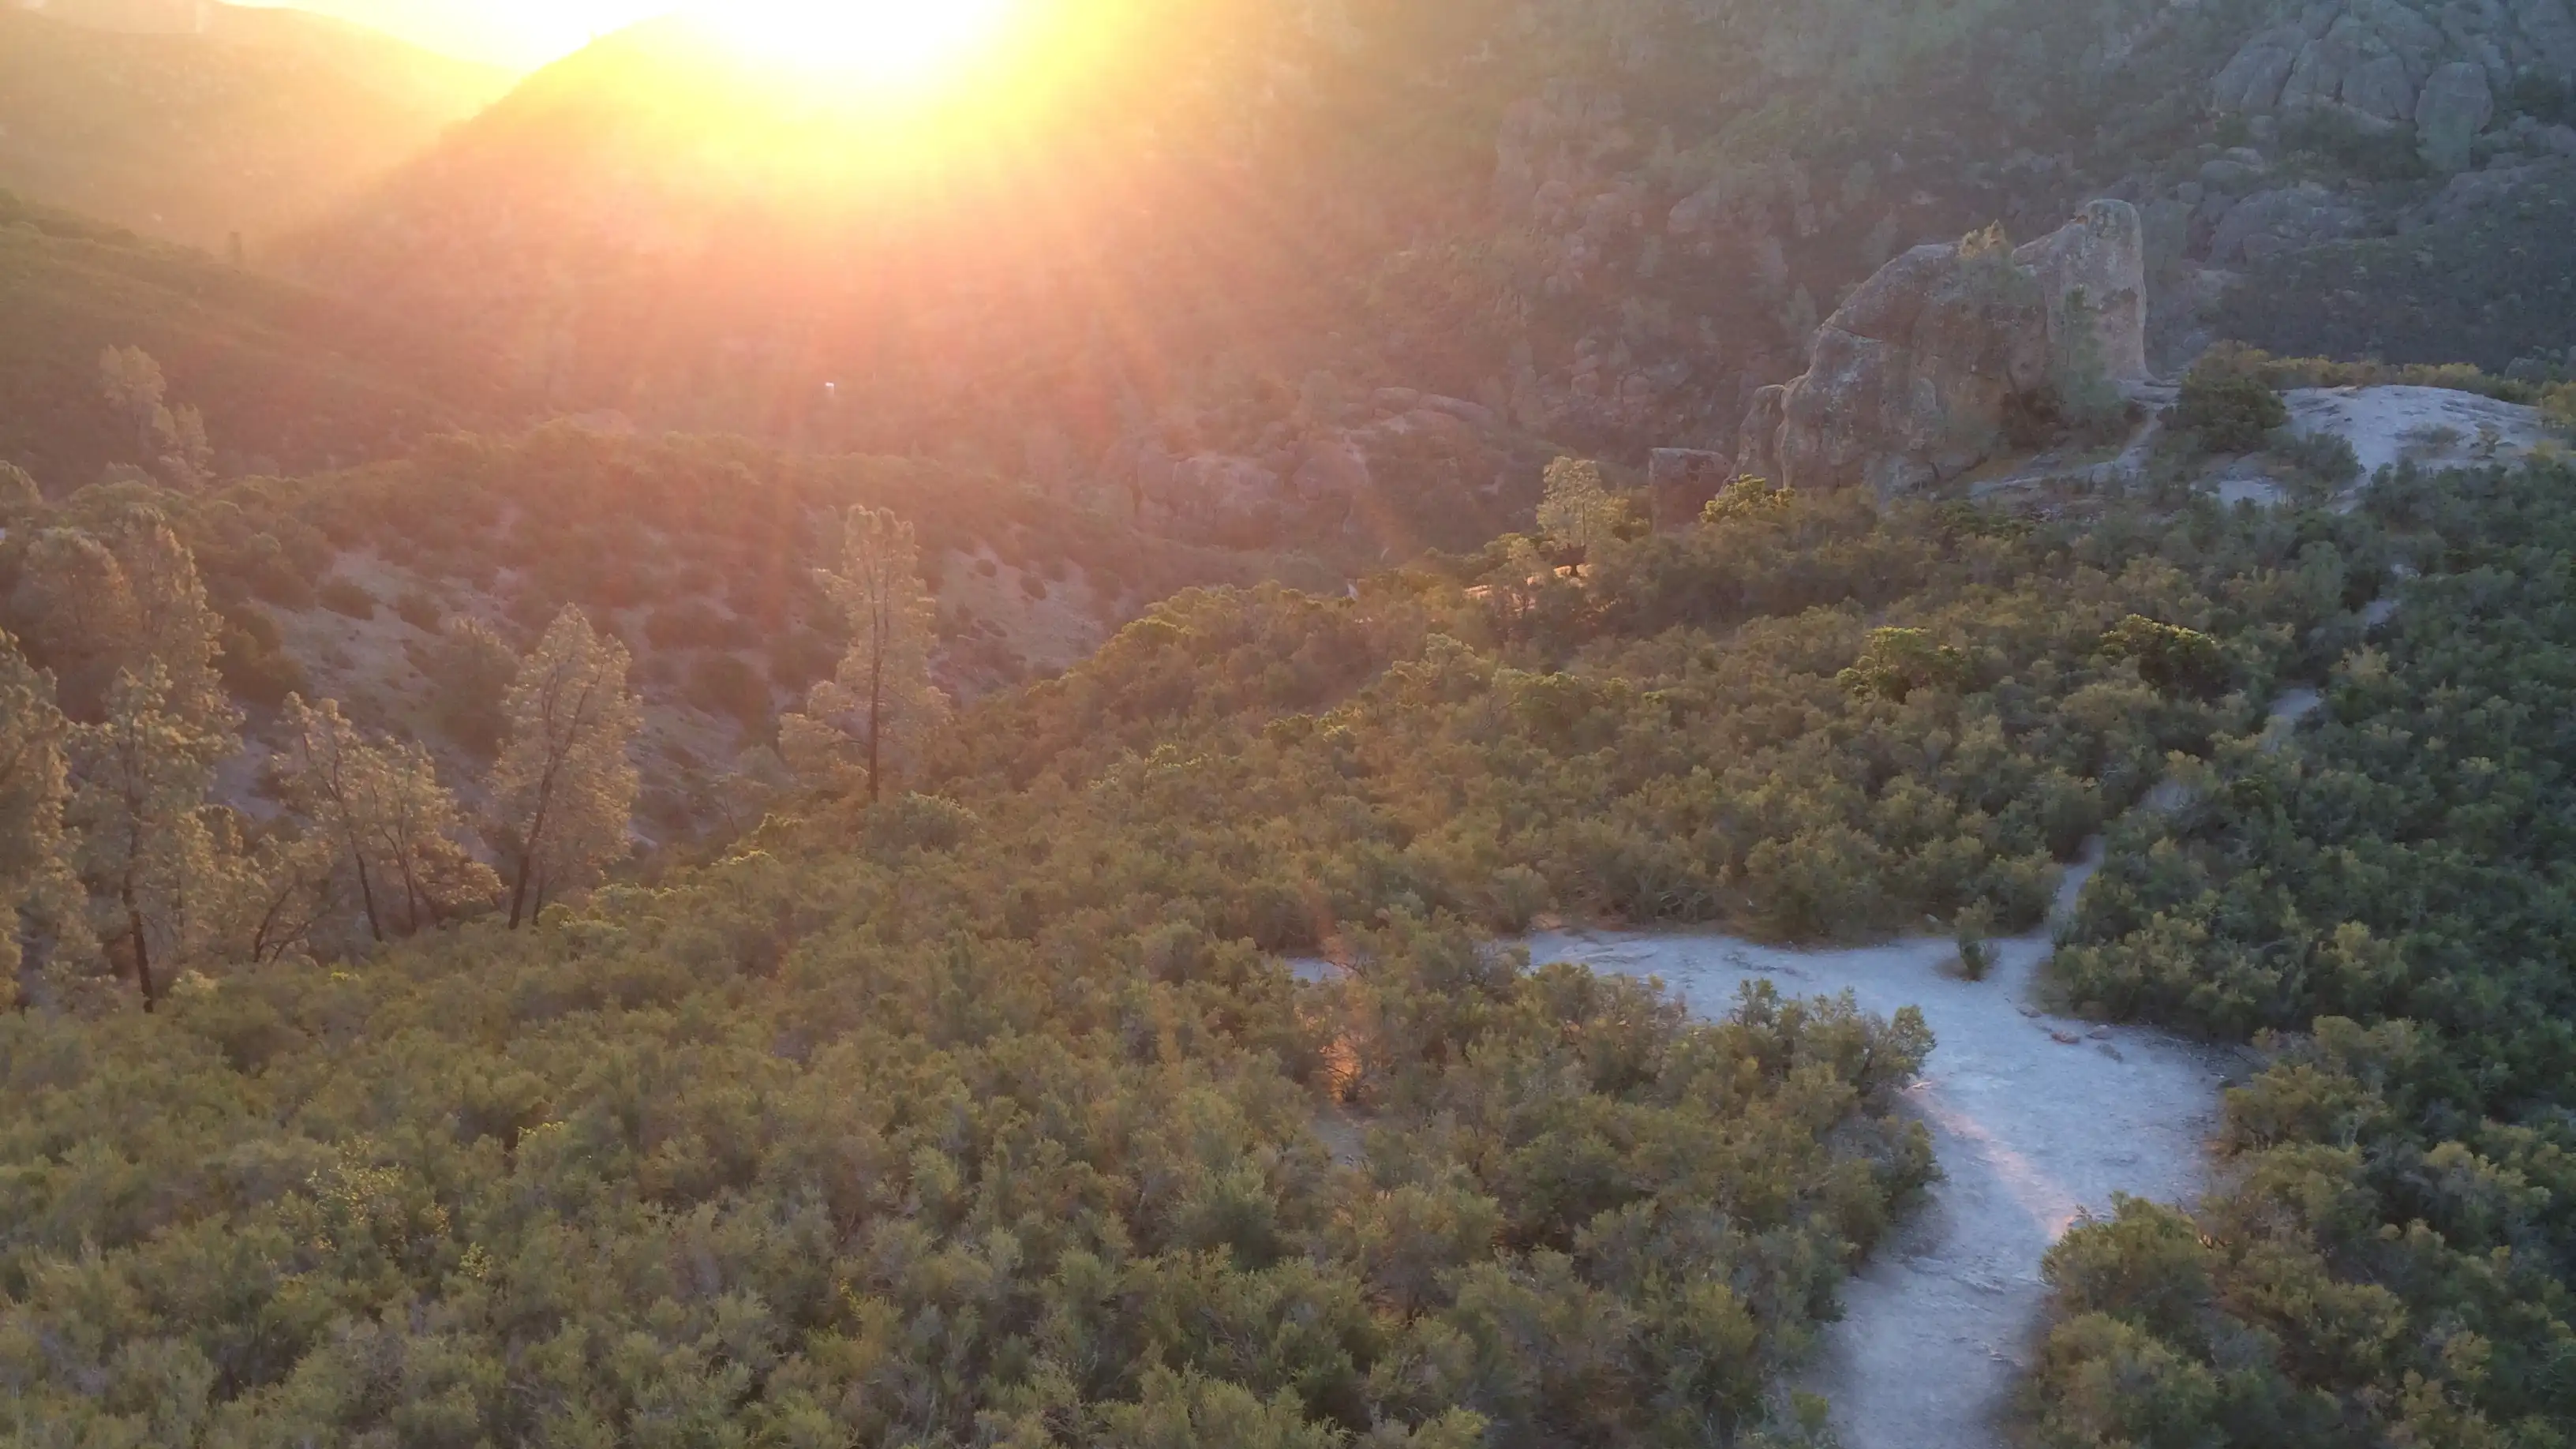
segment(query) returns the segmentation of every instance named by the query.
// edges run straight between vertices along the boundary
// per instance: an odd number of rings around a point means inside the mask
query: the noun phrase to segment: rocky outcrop
[[[1869,280],[1816,332],[1807,374],[1786,386],[1776,403],[1782,423],[1768,442],[1749,434],[1741,470],[1793,487],[1867,486],[1885,495],[1908,491],[1964,471],[1992,454],[2011,399],[2037,392],[2047,380],[2046,301],[2033,278],[1999,246],[1937,244],[1908,251]]]
[[[1660,448],[1650,451],[1647,480],[1650,509],[1655,528],[1678,527],[1699,519],[1705,507],[1735,476],[1734,460],[1721,453],[1696,449]]]
[[[1333,429],[1309,438],[1291,482],[1291,495],[1301,502],[1337,497],[1356,497],[1368,491],[1373,481],[1365,448],[1359,440],[1345,430]]]
[[[1741,476],[1779,483],[1785,481],[1782,441],[1787,428],[1790,385],[1768,385],[1754,392],[1741,428],[1736,472]]]
[[[2576,160],[2567,155],[2557,155],[2512,166],[2502,166],[2456,176],[2440,191],[2398,219],[2397,230],[2402,236],[2429,226],[2447,226],[2469,223],[2506,212],[2518,199],[2540,187],[2567,187],[2576,184]]]
[[[2426,161],[2445,171],[2463,170],[2472,160],[2472,142],[2496,117],[2495,97],[2530,75],[2576,78],[2576,12],[2567,0],[2320,0],[2305,6],[2294,20],[2261,31],[2246,41],[2213,79],[2210,98],[2219,109],[2236,113],[2329,116],[2367,133],[2390,133],[2412,126]]]
[[[2312,181],[2298,186],[2259,191],[2240,200],[2204,204],[2204,214],[2214,219],[2207,248],[2210,262],[2224,266],[2244,262],[2259,262],[2284,252],[2320,245],[2360,234],[2367,226],[2367,218],[2360,206]]]
[[[2134,381],[2146,378],[2146,239],[2139,214],[2125,202],[2095,202],[2068,225],[2016,253],[2016,261],[2033,272],[2047,304],[2047,333],[2053,357],[2072,358],[2088,344],[2076,337],[2076,328],[2090,328],[2100,368],[2112,381]]]
[[[2453,62],[2434,71],[2422,89],[2414,115],[2420,151],[2428,164],[2443,172],[2459,172],[2468,166],[2474,139],[2495,116],[2494,95],[2485,69],[2470,62]]]
[[[1624,237],[1644,226],[1645,191],[1619,164],[1637,143],[1624,124],[1624,104],[1617,92],[1561,78],[1547,82],[1540,95],[1517,102],[1506,112],[1498,136],[1491,196],[1498,213],[1523,226],[1540,250],[1541,289],[1551,296],[1577,290],[1600,271]]]
[[[1961,474],[1996,455],[2011,411],[2034,400],[2066,370],[2094,365],[2116,381],[2145,377],[2146,297],[2143,229],[2137,211],[2124,201],[2097,201],[2064,229],[2014,252],[1992,233],[1913,249],[1865,282],[1817,331],[1804,377],[1757,394],[1742,429],[1737,471],[1798,488],[1869,487],[1884,496],[1912,491]]]

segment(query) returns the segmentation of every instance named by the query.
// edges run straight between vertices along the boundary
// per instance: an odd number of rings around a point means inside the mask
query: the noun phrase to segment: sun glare
[[[715,0],[693,12],[719,39],[761,62],[816,75],[886,87],[914,88],[934,83],[998,38],[1015,0]]]

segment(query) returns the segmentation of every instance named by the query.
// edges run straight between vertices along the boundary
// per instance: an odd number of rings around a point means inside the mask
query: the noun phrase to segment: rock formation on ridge
[[[1758,392],[1742,430],[1738,472],[1801,488],[1867,486],[1885,496],[1907,492],[1957,476],[1996,455],[2014,410],[2035,406],[2066,381],[2085,375],[2116,384],[2145,379],[2146,288],[2143,233],[2137,209],[2123,201],[2095,201],[2063,229],[2014,251],[1995,230],[1906,252],[1865,282],[1816,332],[1805,376]]]

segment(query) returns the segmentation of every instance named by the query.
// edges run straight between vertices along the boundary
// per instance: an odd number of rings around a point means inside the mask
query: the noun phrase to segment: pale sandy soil
[[[2365,480],[2381,469],[2409,460],[2430,468],[2471,466],[2485,462],[2517,460],[2550,437],[2536,409],[2442,388],[2391,385],[2361,388],[2297,389],[2285,393],[2293,430],[2303,435],[2331,431],[2353,444]],[[2481,428],[2492,429],[2492,450],[2481,447]],[[2444,428],[2456,437],[2444,441],[2435,435]]]
[[[1787,950],[1711,933],[1565,933],[1531,938],[1533,961],[1574,960],[1606,972],[1661,979],[1704,1016],[1724,1014],[1747,982],[1768,980],[1789,996],[1852,993],[1865,1010],[1884,1016],[1910,1004],[1921,1008],[1938,1044],[1908,1103],[1930,1128],[1944,1180],[1844,1289],[1845,1315],[1800,1383],[1832,1402],[1832,1423],[1846,1449],[2003,1449],[2002,1415],[2033,1346],[2046,1294],[2040,1266],[2044,1252],[2082,1213],[2107,1211],[2115,1193],[2186,1203],[2202,1191],[2221,1084],[2243,1059],[2142,1028],[2103,1027],[2047,1014],[2030,999],[2039,968],[2052,950],[2046,933],[1997,942],[1999,959],[1987,979],[1975,983],[1944,974],[1956,951],[1947,939],[1920,939],[1855,950]],[[2064,910],[2090,867],[2073,868],[2060,894]]]
[[[1042,582],[1048,594],[1042,599],[1032,597],[1023,586],[1024,572],[980,548],[974,553],[951,550],[943,558],[938,603],[953,611],[961,608],[1000,627],[1010,647],[1040,673],[1057,673],[1090,656],[1114,631],[1102,616],[1107,613],[1083,569],[1069,565],[1064,579]],[[990,577],[978,570],[979,561],[995,567]]]
[[[2100,1025],[2052,1013],[2036,990],[2054,938],[2099,861],[2100,841],[2062,878],[2049,929],[1995,942],[1996,963],[1982,982],[1960,978],[1951,939],[1916,938],[1856,949],[1789,949],[1715,932],[1550,931],[1526,938],[1533,964],[1571,960],[1603,972],[1659,980],[1704,1018],[1730,1012],[1746,984],[1765,980],[1790,997],[1850,993],[1862,1009],[1886,1018],[1909,1004],[1922,1010],[1937,1045],[1907,1104],[1930,1129],[1943,1180],[1845,1286],[1842,1317],[1797,1385],[1825,1396],[1843,1449],[2007,1449],[2010,1400],[2043,1328],[2045,1251],[2082,1215],[2108,1212],[2117,1194],[2187,1205],[2205,1190],[2222,1086],[2255,1066],[2253,1055],[2144,1028]],[[2280,750],[2323,701],[2315,689],[2286,691],[2268,711],[2263,746]],[[1300,980],[1329,981],[1344,969],[1321,956],[1286,961]],[[1322,1126],[1338,1157],[1355,1152],[1353,1124],[1335,1116]],[[2176,809],[2188,802],[2177,782],[2166,782],[2147,808]]]
[[[2268,715],[2262,743],[2267,750],[2277,750],[2285,745],[2301,720],[2322,706],[2323,700],[2320,692],[2311,688],[2300,688],[2286,692],[2276,699]]]
[[[2536,409],[2449,389],[2403,385],[2296,389],[2284,393],[2293,433],[2333,432],[2353,443],[2364,483],[2381,469],[2407,460],[2432,469],[2517,461],[2553,438]],[[2152,415],[2116,454],[2107,460],[2072,458],[2048,453],[1998,466],[1993,478],[1973,482],[1972,497],[2003,497],[2069,483],[2094,488],[2143,477],[2164,429],[2160,417]],[[2207,480],[2221,502],[2274,506],[2286,501],[2278,459],[2258,454],[2226,460]],[[2172,388],[2141,388],[2138,399],[2157,410],[2175,400]]]

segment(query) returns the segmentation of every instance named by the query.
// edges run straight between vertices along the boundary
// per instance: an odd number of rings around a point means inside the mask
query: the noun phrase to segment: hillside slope
[[[435,140],[443,128],[468,116],[507,89],[509,72],[441,56],[348,24],[291,11],[190,4],[157,25],[152,13],[83,15],[77,7],[36,11],[0,3],[0,187],[184,242],[220,250],[239,234],[254,246],[279,230],[306,222]],[[135,29],[73,22],[129,20]]]
[[[1021,128],[886,167],[909,142],[875,118],[795,95],[648,28],[563,61],[287,251],[291,266],[325,286],[455,318],[563,407],[618,407],[645,421],[941,452],[1205,523],[1345,496],[1354,455],[1382,490],[1410,496],[1452,479],[1496,499],[1523,467],[1509,448],[1437,454],[1354,437],[1349,407],[1403,388],[1453,400],[1449,413],[1636,464],[1658,444],[1733,449],[1753,391],[1800,373],[1815,324],[1890,256],[2000,221],[2015,239],[2044,234],[2092,197],[2127,199],[2146,217],[2156,361],[2167,368],[2257,315],[2269,279],[2322,247],[2442,225],[2424,238],[2500,234],[2545,272],[2564,240],[2519,202],[2576,134],[2560,125],[2576,58],[2555,43],[2564,0],[2469,8],[2447,31],[2416,1],[2206,6],[2155,0],[1967,0],[1888,13],[1878,5],[1357,4],[1249,19],[1217,0],[1093,10],[1162,24],[1084,86],[1022,106]],[[2515,361],[2543,330],[2509,306],[2445,328],[2448,353]],[[2420,308],[2421,295],[2364,285],[2319,294],[2344,316]],[[2421,327],[2392,321],[2324,339],[2358,349]]]
[[[641,438],[561,423],[510,439],[444,434],[391,461],[293,479],[254,478],[181,493],[137,484],[83,490],[0,538],[0,630],[34,639],[46,629],[30,598],[14,597],[28,534],[42,527],[91,527],[136,503],[165,515],[189,547],[225,625],[221,674],[247,718],[251,749],[226,774],[225,801],[265,818],[278,806],[257,784],[287,694],[336,700],[360,724],[420,743],[471,796],[492,762],[501,678],[479,673],[459,627],[522,650],[569,604],[630,648],[645,726],[634,755],[645,787],[637,830],[655,845],[742,829],[738,759],[777,740],[777,717],[832,671],[846,642],[844,622],[815,583],[814,570],[838,565],[840,513],[853,506],[890,509],[916,529],[935,612],[936,682],[965,701],[1070,666],[1156,602],[1188,588],[1284,578],[1320,588],[1333,578],[1311,560],[1192,546],[1145,535],[1001,480],[909,459],[796,457],[734,438]]]
[[[130,425],[120,420],[101,387],[100,358],[108,348],[140,347],[162,364],[173,402],[202,410],[220,475],[303,471],[390,455],[424,432],[516,418],[520,406],[447,345],[392,320],[293,285],[218,264],[198,253],[141,241],[128,233],[0,194],[0,388],[0,459],[24,466],[55,492],[95,481],[110,463],[141,464]]]
[[[793,799],[725,858],[552,908],[530,931],[474,919],[351,959],[209,967],[155,1012],[33,1010],[0,1016],[7,1240],[0,1243],[0,1429],[146,1438],[608,1440],[703,1425],[706,1440],[1453,1449],[1488,1443],[1819,1445],[1829,1409],[1778,1392],[1837,1312],[1848,1272],[1892,1248],[1935,1167],[1904,1088],[1945,1051],[1918,1014],[1788,999],[1759,982],[1724,1021],[1692,1023],[1674,998],[1480,942],[1535,920],[1725,921],[1770,937],[1871,936],[1956,919],[1962,944],[2042,918],[2070,854],[2109,825],[2114,861],[2085,893],[2079,999],[2228,1032],[2322,1022],[2229,1109],[2227,1151],[2246,1171],[2202,1220],[2137,1202],[2066,1240],[2034,1428],[2052,1449],[2139,1445],[2165,1423],[2206,1444],[2551,1443],[2576,1394],[2554,1367],[2569,1337],[2564,892],[2569,475],[2562,466],[2377,485],[2361,510],[2104,504],[2092,522],[1741,487],[1693,526],[1605,546],[1580,575],[1534,572],[1516,549],[1368,580],[1353,598],[1210,589],[1171,600],[1066,677],[971,706],[906,797]],[[2293,681],[2332,683],[2331,726],[2267,755],[2265,701]],[[2233,950],[2204,960],[2148,909],[2184,902]],[[1352,969],[1302,984],[1273,953],[1320,949]],[[2383,655],[2365,603],[2394,586],[2407,596]],[[536,537],[536,563],[596,562],[594,541]]]

